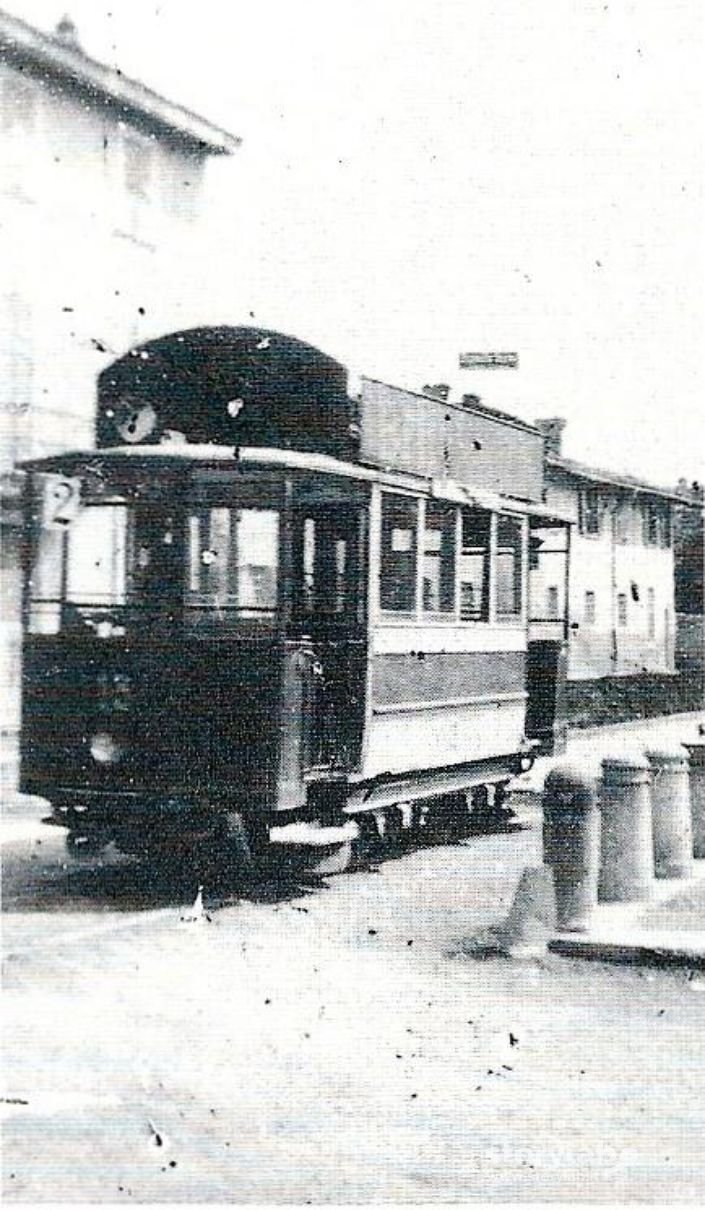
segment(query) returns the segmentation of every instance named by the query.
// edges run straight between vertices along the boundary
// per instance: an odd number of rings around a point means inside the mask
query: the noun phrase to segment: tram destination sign
[[[459,368],[466,370],[507,369],[518,369],[519,363],[519,356],[517,352],[468,352],[459,354]]]

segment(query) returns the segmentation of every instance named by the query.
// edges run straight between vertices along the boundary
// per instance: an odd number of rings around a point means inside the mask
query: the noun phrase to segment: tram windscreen
[[[41,527],[37,531],[29,590],[30,603],[29,626],[32,633],[55,633],[82,620],[88,624],[97,625],[100,618],[108,626],[115,607],[124,607],[128,602],[128,576],[129,508],[122,502],[83,507],[66,527]]]
[[[29,628],[32,633],[55,634],[64,629],[89,628],[107,636],[144,623],[174,624],[183,614],[186,625],[197,630],[234,622],[243,617],[258,620],[272,618],[277,607],[279,524],[278,511],[264,508],[202,508],[186,513],[161,504],[120,501],[85,504],[68,526],[38,528],[29,587]]]
[[[186,600],[187,610],[198,610],[207,607],[250,615],[272,614],[277,606],[279,523],[278,513],[273,509],[212,507],[190,512],[188,519],[188,578]]]
[[[122,605],[126,603],[127,583],[127,508],[124,504],[84,508],[71,525],[67,551],[66,582],[66,601],[76,604]]]

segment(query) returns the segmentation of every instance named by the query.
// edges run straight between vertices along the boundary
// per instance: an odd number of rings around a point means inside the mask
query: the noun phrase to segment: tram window
[[[29,584],[30,603],[29,618],[29,632],[35,634],[58,634],[61,626],[61,605],[63,566],[65,554],[66,531],[56,527],[42,528],[37,531],[32,569]]]
[[[429,499],[426,504],[423,537],[422,575],[423,579],[423,609],[428,612],[455,612],[455,558],[456,536],[456,508]]]
[[[123,503],[84,506],[66,528],[56,526],[42,527],[38,532],[29,586],[30,594],[29,628],[31,633],[57,634],[67,621],[96,609],[103,610],[126,604],[128,592],[128,565],[130,545],[129,509]],[[73,612],[62,616],[62,603],[77,607]]]
[[[380,606],[382,610],[409,613],[414,612],[416,603],[416,568],[417,546],[418,500],[383,492],[382,502],[380,569]]]
[[[353,604],[354,576],[352,539],[355,530],[349,509],[336,510],[330,506],[324,510],[300,514],[296,534],[294,560],[298,570],[295,576],[295,608],[303,614],[330,617],[344,615]]]
[[[212,606],[258,615],[273,612],[277,604],[278,549],[278,514],[274,510],[249,508],[241,509],[214,507],[188,515],[188,558],[187,605]]]
[[[500,515],[497,522],[496,587],[496,607],[498,616],[505,617],[520,616],[522,606],[522,524],[520,520]]]
[[[487,621],[489,616],[489,562],[491,513],[477,509],[462,509],[461,513],[462,523],[462,542],[459,566],[460,588],[460,618],[464,621]]]
[[[78,605],[120,605],[126,602],[127,523],[127,508],[123,505],[86,506],[71,523],[68,533],[68,553],[66,571],[66,601]]]

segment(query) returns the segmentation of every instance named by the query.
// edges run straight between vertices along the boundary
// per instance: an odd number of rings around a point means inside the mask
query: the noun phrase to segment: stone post
[[[693,845],[687,756],[682,749],[669,750],[652,750],[647,752],[652,774],[652,818],[655,872],[657,878],[687,878],[693,874]]]
[[[553,870],[558,928],[563,931],[586,931],[591,914],[597,903],[600,843],[600,823],[594,779],[577,767],[566,764],[555,767],[546,777],[543,794],[543,832],[544,862]]]
[[[650,787],[651,776],[648,764],[641,757],[606,757],[602,763],[602,781],[600,791],[601,829],[601,864],[599,882],[599,898],[604,901],[636,901],[649,898],[652,892],[654,867]]]
[[[705,859],[705,739],[698,742],[686,743],[682,745],[688,750],[690,761],[690,778],[691,817],[693,838],[693,854],[695,858]]]

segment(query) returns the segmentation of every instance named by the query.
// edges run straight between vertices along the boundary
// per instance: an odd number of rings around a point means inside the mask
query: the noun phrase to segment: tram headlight
[[[90,740],[89,748],[91,755],[96,762],[104,765],[117,763],[121,758],[123,751],[122,747],[113,736],[106,732],[97,732]]]

